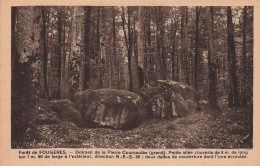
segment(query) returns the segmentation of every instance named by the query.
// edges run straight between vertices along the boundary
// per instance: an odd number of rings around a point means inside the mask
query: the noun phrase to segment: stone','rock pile
[[[89,90],[78,92],[74,95],[76,105],[80,112],[82,116],[83,122],[87,126],[102,126],[111,127],[115,129],[129,129],[135,127],[146,118],[146,111],[144,105],[143,99],[138,95],[134,93],[128,91],[112,89],[101,89],[97,90]]]
[[[190,113],[195,109],[196,105],[196,94],[194,89],[187,85],[182,83],[168,80],[157,80],[143,86],[140,91],[140,96],[145,100],[147,109],[148,110],[150,115],[154,117],[166,118],[174,116],[175,117],[181,117],[186,115]]]
[[[74,98],[75,104],[71,101],[67,99],[55,100],[45,104],[48,108],[44,109],[39,109],[36,117],[38,124],[42,124],[49,123],[47,124],[59,123],[61,120],[71,122],[77,125],[88,127],[108,127],[116,129],[130,129],[135,127],[146,119],[148,114],[153,117],[166,118],[174,116],[175,117],[182,117],[192,112],[196,106],[196,95],[194,90],[190,87],[182,83],[166,80],[157,80],[143,86],[140,91],[140,96],[131,92],[123,90],[110,89],[88,90],[75,93]]]
[[[51,101],[49,108],[54,111],[57,112],[58,117],[62,120],[74,123],[78,125],[80,124],[81,120],[81,115],[80,113],[73,102],[68,99],[63,99],[59,100],[55,100]]]

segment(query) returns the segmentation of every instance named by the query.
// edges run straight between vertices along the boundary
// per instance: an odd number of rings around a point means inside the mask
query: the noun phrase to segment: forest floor
[[[226,149],[239,148],[252,148],[252,114],[250,110],[243,108],[236,108],[222,107],[218,114],[207,111],[200,112],[196,112],[188,116],[181,118],[175,118],[162,120],[158,119],[150,119],[144,122],[136,128],[127,131],[119,130],[115,130],[108,128],[84,128],[78,127],[73,123],[62,121],[52,124],[37,124],[37,134],[32,135],[21,143],[12,142],[12,146],[15,148],[114,148],[118,149],[125,148],[158,148],[162,149],[169,148],[218,148]]]

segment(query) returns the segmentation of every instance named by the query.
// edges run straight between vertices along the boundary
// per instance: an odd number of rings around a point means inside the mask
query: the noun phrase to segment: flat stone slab
[[[197,104],[196,103],[196,94],[194,89],[187,85],[179,82],[167,80],[156,80],[158,81],[153,81],[143,86],[140,91],[140,95],[145,101],[147,110],[152,117],[168,118],[169,117],[181,117],[191,113],[195,108]]]
[[[80,111],[84,122],[86,126],[93,126],[110,127],[114,129],[128,129],[136,127],[139,124],[145,119],[147,114],[144,105],[143,99],[138,95],[129,91],[112,89],[101,89],[97,90],[88,90],[80,92],[77,92],[74,96],[77,107]]]

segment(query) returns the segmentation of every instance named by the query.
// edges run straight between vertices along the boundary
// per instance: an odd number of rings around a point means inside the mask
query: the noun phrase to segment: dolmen
[[[130,129],[135,127],[143,121],[147,116],[143,99],[138,95],[129,91],[112,89],[99,89],[97,90],[88,90],[80,92],[75,93],[74,97],[75,103],[79,111],[81,112],[82,120],[85,126],[100,127],[109,127],[115,129]]]
[[[196,103],[196,94],[194,89],[187,85],[183,83],[173,81],[169,80],[156,80],[158,81],[153,81],[143,86],[140,91],[140,96],[144,99],[149,116],[158,118],[181,117],[185,116],[191,113],[195,110],[197,104]]]
[[[189,86],[183,83],[167,80],[157,80],[144,85],[140,90],[139,95],[135,93],[123,90],[111,89],[88,90],[75,93],[73,102],[67,99],[64,99],[51,101],[49,108],[56,113],[53,120],[58,119],[71,122],[82,127],[106,127],[123,130],[131,129],[138,126],[141,123],[145,121],[148,117],[161,119],[173,117],[183,117],[193,112],[197,106],[195,90]],[[48,118],[52,121],[52,119]]]

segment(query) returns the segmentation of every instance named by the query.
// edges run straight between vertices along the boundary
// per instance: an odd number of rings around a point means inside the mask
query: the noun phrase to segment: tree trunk
[[[57,60],[58,58],[57,66],[56,66],[58,70],[56,71],[58,72],[57,75],[58,78],[56,79],[58,80],[57,85],[58,87],[57,88],[56,95],[55,95],[57,99],[60,99],[61,95],[60,97],[61,92],[59,91],[61,91],[60,87],[61,81],[61,69],[62,57],[61,53],[62,55],[62,24],[63,24],[61,7],[59,7],[58,12],[58,26],[57,24],[58,28],[58,46],[57,51],[58,55],[56,56],[58,56]]]
[[[47,47],[46,36],[47,38],[46,33],[46,18],[45,7],[41,7],[42,11],[43,26],[42,29],[42,36],[43,52],[43,71],[44,87],[44,97],[47,99],[49,99],[49,93],[47,81],[47,66],[48,56]]]
[[[132,84],[137,82],[139,81],[134,82],[133,80],[133,76],[137,73],[136,71],[133,75],[133,70],[132,65],[137,65],[132,63],[133,61],[136,62],[135,59],[136,61],[135,57],[133,58],[132,58],[133,42],[133,36],[131,28],[131,19],[132,11],[132,7],[128,6],[127,8],[128,22],[127,26],[128,28],[128,61],[129,59],[128,64],[130,68],[129,71],[129,78],[131,74],[131,86],[130,91],[136,91],[136,88],[134,88],[136,84]],[[139,78],[134,77],[137,79]]]
[[[213,33],[213,7],[207,7],[207,24],[209,37],[208,40],[209,49],[208,54],[208,58],[209,76],[209,108],[212,109],[217,109],[218,107],[217,103],[216,84],[216,61],[214,44]]]
[[[137,28],[138,34],[138,68],[139,84],[139,89],[141,89],[141,88],[144,84],[144,47],[143,43],[144,45],[143,38],[143,11],[144,13],[143,7],[139,7],[138,14],[138,24]]]
[[[96,57],[100,67],[99,68],[98,83],[98,87],[100,90],[103,86],[102,78],[103,70],[102,71],[103,67],[103,64],[101,62],[102,58],[101,55],[102,57],[101,50],[101,38],[100,31],[102,31],[101,26],[102,26],[101,15],[101,7],[98,7],[98,11],[97,24],[96,42],[96,46],[97,48],[96,53],[97,51],[97,57]]]
[[[156,42],[157,48],[156,53],[157,51],[157,57],[155,57],[156,70],[155,73],[155,78],[160,79],[162,79],[162,73],[163,75],[162,68],[161,53],[161,48],[160,33],[160,24],[159,19],[161,19],[157,17],[156,30]],[[158,11],[157,12],[158,14]]]
[[[148,9],[150,8],[148,7],[146,7],[147,16],[146,29],[146,44],[147,48],[148,64],[147,66],[149,66],[147,69],[147,73],[148,81],[151,80],[153,80],[153,56],[152,58],[153,54],[150,52],[152,52],[151,41],[152,43],[151,34],[151,15]]]
[[[65,16],[64,16],[66,12],[66,7],[64,7],[64,11],[62,11],[63,30],[63,34],[61,55],[61,74],[60,91],[60,98],[64,98],[65,96],[64,91],[65,93],[65,70],[66,54],[66,42],[65,44],[66,38],[66,27]]]
[[[119,65],[117,61],[116,50],[116,23],[115,18],[116,20],[115,11],[115,7],[113,7],[113,12],[112,10],[113,18],[113,50],[114,66],[114,74],[113,72],[114,78],[114,84],[116,84],[115,88],[116,87],[119,87],[120,82],[119,81],[119,68],[118,64]]]
[[[65,65],[65,86],[64,90],[65,90],[64,96],[65,98],[69,98],[70,94],[70,65],[71,57],[74,57],[76,54],[76,14],[77,8],[75,7],[73,7],[71,13],[71,22],[70,31],[69,35],[70,35],[69,39],[70,45],[69,47],[70,51],[68,57],[66,58]]]
[[[236,61],[237,61],[236,57],[235,48],[234,35],[234,31],[232,19],[232,12],[231,7],[227,7],[227,36],[228,50],[228,54],[230,58],[230,79],[232,90],[229,92],[232,92],[228,95],[232,95],[230,97],[230,102],[232,102],[228,104],[231,106],[237,106],[239,105],[238,92],[238,87],[237,76],[236,74],[237,70]]]
[[[195,48],[195,53],[194,62],[195,60],[194,65],[194,88],[196,92],[196,93],[198,96],[198,82],[197,84],[198,78],[198,58],[199,54],[198,50],[199,42],[199,21],[200,11],[199,7],[196,6],[196,28],[195,45],[196,43]],[[197,100],[199,100],[199,96],[198,97],[197,95]]]
[[[131,29],[131,25],[130,12],[129,13],[130,6],[128,9],[128,39],[129,37],[128,41],[127,38],[125,26],[125,14],[124,7],[122,7],[122,23],[125,39],[125,41],[128,53],[128,65],[129,81],[129,91],[132,91],[132,77],[131,64],[132,48]]]
[[[89,88],[90,86],[90,54],[90,39],[89,35],[90,31],[90,19],[92,8],[93,7],[85,7],[85,26],[84,43],[85,45],[84,52],[85,50],[84,69],[81,70],[84,70],[83,75],[84,75],[83,82],[83,90],[85,90]]]
[[[163,63],[162,56],[163,58],[162,51],[162,33],[161,35],[162,30],[161,25],[162,27],[161,14],[160,7],[155,7],[156,21],[156,44],[157,48],[156,52],[157,57],[155,57],[155,64],[156,68],[155,75],[156,79],[164,79],[164,74],[163,69],[164,67],[162,63]]]
[[[106,57],[105,47],[104,34],[103,24],[104,20],[104,11],[103,7],[100,7],[99,18],[99,23],[100,21],[99,25],[98,30],[99,28],[99,49],[101,70],[100,75],[99,86],[100,88],[104,88],[106,86],[104,85],[105,79],[105,74],[103,73],[107,72],[105,70],[105,64],[107,60]],[[105,80],[109,82],[110,85],[110,79],[107,79],[109,80]],[[109,67],[107,68],[108,72],[110,71]]]
[[[171,50],[172,64],[172,80],[174,81],[176,80],[175,73],[175,58],[176,54],[175,56],[176,41],[177,24],[177,22],[176,20],[173,24],[173,21],[171,26],[172,36],[171,35],[172,42]]]
[[[185,10],[185,19],[184,34],[185,47],[184,52],[184,70],[183,68],[185,76],[186,84],[190,85],[189,70],[190,70],[189,68],[189,64],[188,49],[189,46],[188,43],[189,45],[188,40],[188,8],[186,5]]]
[[[15,80],[16,80],[17,69],[16,69],[18,65],[19,58],[19,54],[17,53],[16,42],[16,33],[15,29],[16,29],[17,12],[18,8],[16,7],[12,7],[11,10],[11,55],[12,53],[11,58],[12,69],[11,82],[12,82],[11,84],[12,92],[14,92],[16,91],[17,86],[15,86],[16,82]],[[13,93],[11,94],[14,95]]]
[[[179,73],[179,80],[180,82],[184,82],[183,78],[185,78],[184,73],[186,72],[184,71],[185,67],[184,61],[185,55],[185,45],[186,47],[185,40],[185,24],[186,16],[185,7],[181,7],[181,51],[179,61],[180,61],[179,66],[180,64]]]
[[[159,36],[160,40],[160,46],[161,52],[160,50],[161,54],[160,52],[161,58],[160,56],[161,65],[162,79],[165,80],[166,78],[167,69],[166,58],[165,46],[164,42],[165,28],[165,21],[163,17],[164,17],[162,13],[165,12],[162,9],[162,7],[159,7],[159,11],[158,11],[159,13],[158,14],[160,18],[157,19],[159,19],[159,23],[160,37]]]
[[[243,64],[243,88],[242,93],[243,95],[242,104],[245,108],[247,105],[247,61],[246,63],[247,59],[246,55],[247,49],[246,45],[247,41],[246,39],[247,37],[247,32],[246,34],[247,28],[247,6],[244,7],[243,22],[243,60],[242,58]]]

